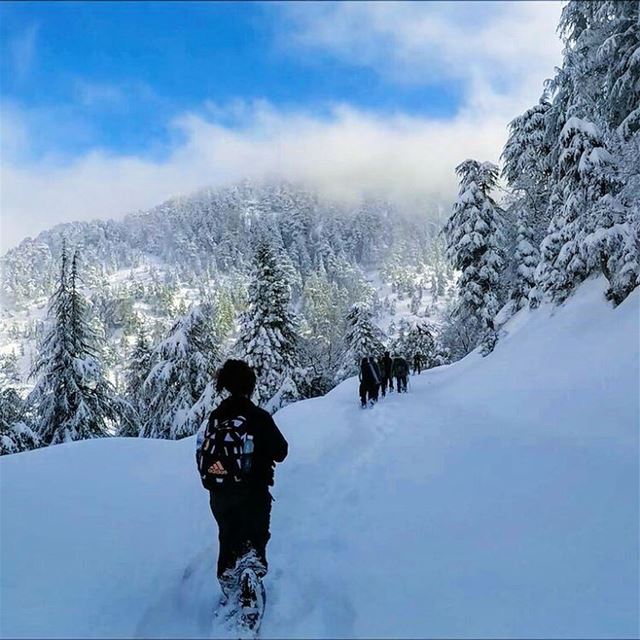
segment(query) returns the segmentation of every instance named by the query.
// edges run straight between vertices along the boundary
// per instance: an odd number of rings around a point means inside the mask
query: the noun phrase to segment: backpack
[[[254,449],[254,436],[247,428],[247,421],[246,417],[240,415],[220,420],[216,419],[211,420],[205,429],[201,444],[197,448],[196,459],[203,486],[208,489],[215,487],[245,482],[251,473]],[[209,468],[216,462],[220,462],[226,471],[225,475],[217,475],[209,472]]]

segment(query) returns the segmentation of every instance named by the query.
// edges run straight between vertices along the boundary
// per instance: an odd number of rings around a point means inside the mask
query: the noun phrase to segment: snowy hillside
[[[265,637],[636,637],[638,632],[638,290],[613,311],[603,300],[604,281],[591,279],[562,307],[519,312],[506,326],[507,334],[488,358],[472,354],[460,362],[413,377],[408,396],[393,395],[366,412],[357,408],[355,379],[347,380],[326,396],[289,405],[275,416],[290,442],[290,457],[277,471],[268,586],[269,599],[262,632]],[[194,467],[193,438],[177,441],[106,439],[72,443],[5,457],[0,462],[2,486],[2,636],[7,637],[61,636],[78,637],[216,636],[221,632],[210,626],[210,612],[218,593],[214,572],[216,529]]]
[[[63,239],[71,246],[80,248],[84,265],[84,281],[96,290],[106,286],[105,278],[120,270],[131,270],[143,265],[153,265],[161,281],[168,285],[178,282],[196,287],[204,281],[219,280],[222,274],[245,273],[251,262],[255,238],[269,236],[281,246],[293,269],[305,276],[321,265],[330,271],[342,268],[342,264],[379,267],[396,250],[401,251],[404,262],[415,262],[429,247],[441,224],[438,211],[413,210],[411,217],[391,203],[364,198],[353,204],[333,202],[306,188],[286,182],[258,183],[244,181],[224,188],[208,189],[186,196],[174,198],[150,210],[128,215],[122,220],[98,220],[57,225],[33,238],[27,238],[0,258],[0,300],[9,308],[28,304],[38,297],[50,295],[58,278]]]
[[[436,212],[410,216],[390,204],[366,199],[351,205],[329,202],[315,193],[285,182],[259,185],[245,181],[236,185],[177,198],[146,212],[128,216],[123,221],[100,220],[59,225],[21,243],[0,257],[0,373],[25,397],[36,381],[30,375],[36,363],[40,344],[47,330],[47,305],[60,279],[62,245],[65,241],[71,253],[79,250],[79,278],[91,323],[92,335],[106,373],[120,395],[127,395],[126,373],[138,335],[143,332],[153,348],[166,338],[173,324],[187,313],[191,305],[211,304],[211,320],[217,340],[229,348],[236,342],[239,316],[245,310],[257,239],[268,238],[278,251],[278,261],[291,286],[291,302],[302,323],[300,331],[306,338],[332,352],[340,348],[345,318],[352,304],[369,306],[377,323],[395,339],[399,322],[431,322],[437,327],[454,295],[454,270],[445,262],[443,238],[437,236]],[[315,360],[328,360],[327,353]]]

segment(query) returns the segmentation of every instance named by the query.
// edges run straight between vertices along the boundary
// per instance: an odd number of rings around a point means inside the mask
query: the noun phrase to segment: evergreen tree
[[[542,260],[535,274],[541,286],[535,297],[545,292],[559,303],[590,273],[602,272],[609,281],[608,298],[618,303],[637,285],[640,260],[638,246],[638,189],[629,185],[637,184],[640,164],[640,145],[636,134],[640,125],[640,55],[639,7],[637,2],[624,2],[571,0],[563,9],[560,26],[565,45],[563,63],[549,87],[553,94],[553,104],[547,115],[546,136],[552,150],[551,193],[548,206],[551,220],[548,232],[541,246]]]
[[[607,295],[616,305],[623,301],[640,283],[640,134],[635,134],[629,141],[620,147],[619,162],[621,190],[618,195],[618,201],[622,206],[623,216],[619,213],[615,218],[616,223],[609,231],[610,243],[615,243],[616,251],[608,251],[612,257],[610,284]]]
[[[309,387],[301,390],[306,398],[325,393],[333,386],[336,371],[341,361],[344,330],[344,322],[348,305],[348,295],[345,289],[329,279],[323,265],[306,280],[302,300],[302,308],[306,329],[302,331],[303,341],[301,351],[305,367],[313,371]]]
[[[553,213],[548,233],[541,245],[542,259],[536,271],[536,280],[542,292],[547,292],[553,301],[562,302],[571,292],[594,268],[596,262],[608,272],[606,250],[607,244],[595,242],[595,237],[600,235],[604,228],[611,227],[618,206],[615,196],[614,159],[605,147],[601,132],[595,124],[572,116],[566,123],[561,135],[562,150],[560,156],[558,171],[559,181],[555,184],[549,207]]]
[[[214,376],[219,360],[219,345],[211,324],[211,310],[201,306],[195,306],[173,325],[165,339],[154,350],[152,356],[153,365],[142,387],[141,402],[145,408],[141,432],[142,437],[177,439],[192,435],[200,426],[193,418],[192,409]]]
[[[457,167],[456,171],[460,178],[459,196],[453,208],[453,212],[444,228],[447,244],[447,254],[452,266],[462,272],[458,284],[459,298],[456,314],[460,321],[468,325],[471,332],[476,333],[483,342],[485,352],[490,351],[495,340],[494,319],[500,305],[496,292],[503,264],[501,253],[501,210],[490,195],[495,187],[498,173],[497,167],[489,162],[480,163],[474,160],[466,160]]]
[[[328,345],[334,345],[342,341],[344,320],[346,314],[348,295],[344,288],[329,280],[325,270],[321,268],[310,276],[305,285],[302,302],[302,309],[306,320],[309,326],[312,337],[322,340]]]
[[[147,410],[143,395],[143,387],[152,367],[152,350],[145,328],[140,324],[137,331],[135,343],[128,356],[125,372],[125,379],[126,397],[138,416],[138,423],[134,425],[127,424],[136,428],[119,432],[119,436],[137,436],[139,432],[141,417],[145,415]]]
[[[563,69],[570,77],[572,97],[568,105],[566,117],[581,117],[591,121],[601,128],[617,129],[624,137],[629,138],[640,128],[640,9],[636,0],[601,0],[597,3],[586,0],[572,0],[563,7],[559,28],[565,44]]]
[[[21,381],[16,354],[11,352],[10,354],[0,355],[0,387],[2,388],[19,385]]]
[[[435,354],[435,345],[433,328],[428,323],[423,321],[418,323],[411,327],[406,337],[403,353],[410,363],[415,354],[421,354],[424,369],[433,366]]]
[[[502,155],[504,164],[502,174],[517,199],[518,225],[525,225],[532,236],[533,244],[538,245],[547,230],[548,222],[546,207],[549,195],[548,190],[550,173],[549,160],[549,145],[545,138],[546,118],[551,105],[544,95],[537,104],[513,120],[509,126],[509,136]]]
[[[27,407],[15,387],[20,383],[20,379],[15,356],[0,356],[0,455],[15,453],[35,448],[40,445],[38,439],[28,424]]]
[[[624,139],[631,139],[640,129],[640,4],[635,0],[602,0],[596,4],[594,16],[596,22],[604,25],[602,41],[599,45],[595,55],[602,69],[604,80],[604,86],[600,98],[605,116],[611,127],[618,130]]]
[[[36,448],[41,445],[38,437],[29,425],[26,416],[27,410],[22,399],[14,388],[7,386],[0,382],[0,455],[12,454]]]
[[[390,348],[392,355],[396,355],[408,358],[409,356],[409,351],[408,342],[411,329],[411,322],[405,317],[398,322],[393,334],[391,332],[391,326],[389,332],[392,337]]]
[[[306,375],[300,364],[298,321],[291,308],[291,286],[278,260],[278,253],[268,241],[262,239],[256,247],[253,276],[249,288],[248,309],[241,315],[237,352],[255,371],[257,378],[255,394],[258,404],[272,412],[301,396],[296,384]]]
[[[511,292],[511,296],[515,303],[516,310],[522,308],[525,304],[535,287],[535,271],[539,261],[539,252],[535,243],[534,236],[534,232],[528,224],[525,217],[521,216],[517,224],[517,232],[515,250],[513,257],[513,262],[515,266],[515,280]]]
[[[342,376],[353,375],[359,371],[360,362],[363,357],[380,356],[384,350],[383,341],[383,333],[372,321],[369,308],[356,304],[352,306],[346,318],[346,331],[344,339],[343,360],[341,371]]]
[[[111,435],[121,423],[132,419],[131,407],[117,396],[111,384],[104,375],[97,348],[90,330],[87,303],[78,288],[79,280],[77,251],[73,257],[69,274],[66,246],[63,247],[59,282],[50,302],[49,315],[51,326],[41,345],[33,373],[38,379],[29,397],[30,403],[34,406],[37,418],[37,434],[44,445]]]

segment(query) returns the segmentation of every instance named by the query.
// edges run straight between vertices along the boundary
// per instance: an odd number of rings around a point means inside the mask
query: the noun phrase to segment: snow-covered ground
[[[613,311],[603,302],[603,282],[591,280],[562,308],[522,312],[506,325],[507,334],[487,359],[473,354],[461,362],[413,377],[408,395],[388,397],[371,410],[357,409],[355,380],[346,381],[327,396],[290,405],[275,416],[290,442],[290,458],[278,469],[269,557],[268,606],[263,626],[264,637],[636,637],[638,633],[638,335],[640,291]],[[209,620],[218,591],[214,576],[216,530],[195,470],[192,438],[177,442],[115,439],[79,442],[7,457],[1,461],[1,632],[4,637],[220,636]]]

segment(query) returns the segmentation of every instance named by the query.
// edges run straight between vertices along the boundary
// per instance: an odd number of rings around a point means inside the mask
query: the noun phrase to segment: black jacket
[[[359,377],[360,382],[362,383],[367,387],[375,386],[380,383],[379,371],[377,365],[374,361],[367,359],[367,362],[361,365]]]
[[[271,415],[266,411],[258,407],[248,398],[241,396],[231,396],[221,402],[219,406],[210,414],[208,430],[212,428],[214,419],[223,420],[241,415],[245,417],[248,431],[253,434],[254,444],[253,462],[249,482],[252,486],[265,488],[274,484],[274,473],[275,463],[281,462],[286,458],[288,451],[288,443],[276,425]],[[224,490],[227,483],[219,484],[220,490]],[[217,485],[212,491],[218,490]]]
[[[393,362],[390,356],[384,356],[381,360],[381,366],[382,376],[387,379],[392,377],[392,366]]]

